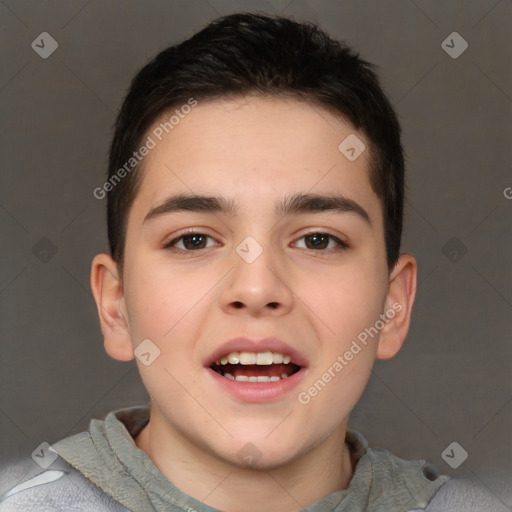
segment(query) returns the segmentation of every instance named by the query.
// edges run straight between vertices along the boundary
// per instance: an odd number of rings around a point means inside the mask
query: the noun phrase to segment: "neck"
[[[346,422],[306,454],[290,462],[265,470],[241,469],[212,455],[172,428],[158,410],[152,404],[149,424],[143,429],[135,439],[137,447],[147,453],[159,470],[181,491],[208,505],[226,512],[250,512],[264,510],[268,512],[296,511],[305,508],[328,494],[348,487],[353,471],[353,464],[348,446],[345,442]]]

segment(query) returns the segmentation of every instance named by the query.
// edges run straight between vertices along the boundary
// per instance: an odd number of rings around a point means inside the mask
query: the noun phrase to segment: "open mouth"
[[[301,366],[293,363],[290,356],[282,353],[266,351],[267,352],[230,352],[210,365],[211,369],[225,378],[241,382],[276,382],[287,378],[301,370]]]

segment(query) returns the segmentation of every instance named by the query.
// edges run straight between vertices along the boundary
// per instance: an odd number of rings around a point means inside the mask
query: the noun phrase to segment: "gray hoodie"
[[[109,413],[104,420],[92,420],[88,431],[64,439],[36,453],[33,458],[0,469],[0,512],[22,511],[26,512],[75,511],[102,512],[166,512],[170,511],[191,512],[220,512],[186,494],[173,485],[157,468],[146,453],[136,447],[134,438],[149,421],[149,406],[129,408]],[[498,499],[483,488],[475,487],[472,483],[439,475],[435,467],[421,460],[405,461],[382,449],[370,448],[364,436],[352,430],[348,430],[346,440],[358,462],[348,488],[331,493],[303,510],[310,512],[469,512],[505,512],[509,510]]]

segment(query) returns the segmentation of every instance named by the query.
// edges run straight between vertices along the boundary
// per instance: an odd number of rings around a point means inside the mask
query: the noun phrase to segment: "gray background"
[[[410,335],[399,356],[389,361],[377,362],[369,386],[353,414],[350,426],[363,432],[373,445],[386,447],[402,458],[425,458],[435,463],[444,473],[479,480],[512,508],[511,263],[512,231],[512,203],[503,193],[512,183],[511,160],[512,121],[512,4],[509,0],[449,1],[220,1],[76,1],[40,2],[7,0],[0,3],[2,68],[0,78],[0,103],[2,116],[0,214],[2,241],[0,273],[1,346],[0,351],[0,460],[4,462],[28,456],[43,441],[52,442],[87,428],[91,417],[103,417],[109,410],[144,402],[147,398],[134,363],[119,363],[106,356],[89,284],[90,263],[95,253],[107,250],[103,201],[93,198],[92,190],[103,183],[107,152],[115,114],[135,72],[160,50],[186,37],[217,16],[243,10],[257,10],[317,22],[324,30],[360,49],[362,57],[378,64],[384,85],[399,114],[403,126],[408,165],[408,191],[404,248],[419,259],[419,288]],[[46,30],[60,45],[50,57],[44,60],[30,47],[33,40]],[[470,44],[467,50],[455,60],[446,53],[440,44],[455,30]],[[452,469],[440,455],[455,440],[470,454],[458,469]]]

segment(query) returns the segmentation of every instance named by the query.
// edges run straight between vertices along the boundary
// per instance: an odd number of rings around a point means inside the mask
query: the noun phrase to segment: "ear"
[[[401,254],[389,277],[389,283],[385,309],[386,320],[383,329],[381,330],[376,357],[380,359],[388,359],[394,356],[400,349],[407,335],[409,328],[412,310],[416,294],[417,272],[417,264],[415,259],[412,255],[406,254]]]
[[[105,351],[114,359],[122,361],[128,361],[134,358],[129,326],[125,304],[123,286],[119,274],[117,264],[110,255],[102,253],[95,256],[92,263],[90,283],[98,311],[102,331],[104,338]]]

